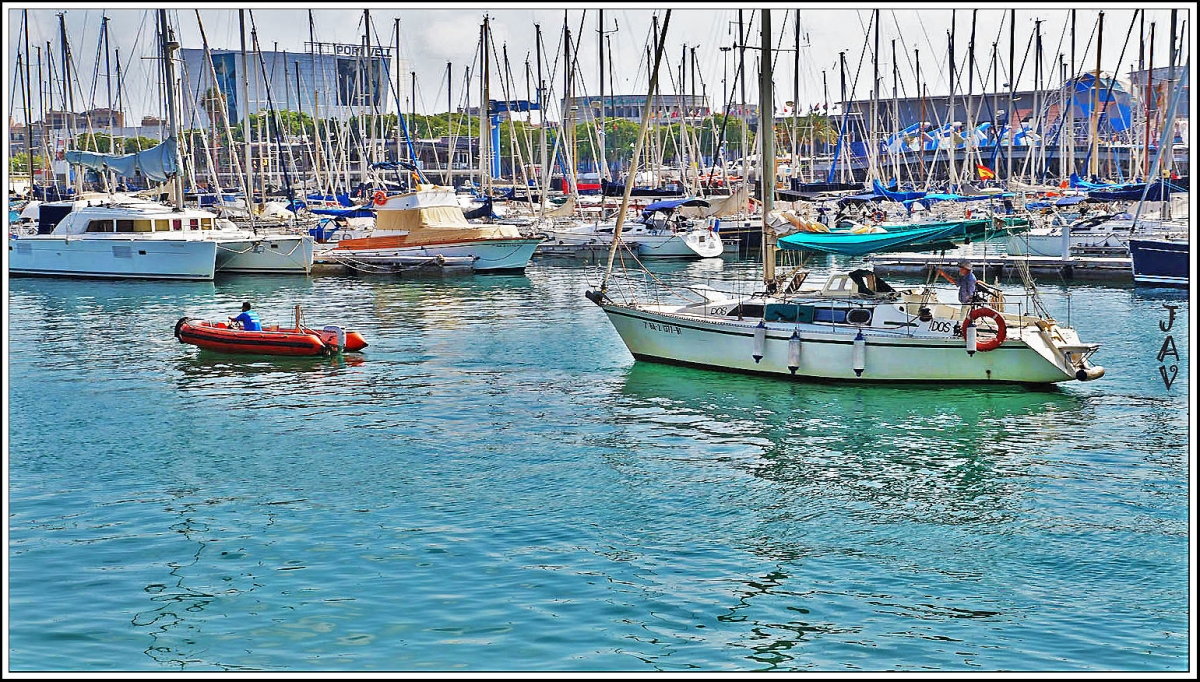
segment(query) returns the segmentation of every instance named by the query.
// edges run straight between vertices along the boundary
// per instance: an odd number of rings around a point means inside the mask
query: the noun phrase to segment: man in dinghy
[[[242,306],[242,312],[236,317],[230,317],[230,326],[240,325],[241,328],[246,331],[261,331],[262,329],[260,320],[255,311],[251,309],[252,307],[250,302],[244,302]]]

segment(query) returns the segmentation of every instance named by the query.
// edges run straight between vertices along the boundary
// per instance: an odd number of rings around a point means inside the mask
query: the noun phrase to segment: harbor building
[[[247,53],[244,57],[240,50],[210,49],[211,68],[203,48],[184,48],[180,50],[187,87],[184,102],[193,104],[204,123],[210,125],[220,103],[231,125],[236,126],[246,112],[252,114],[269,109],[297,111],[318,118],[343,120],[359,115],[398,113],[396,92],[410,92],[411,79],[406,61],[395,57],[393,48],[378,45],[305,42],[303,52],[262,51],[260,55]],[[397,70],[401,86],[395,86]]]
[[[636,122],[641,120],[646,101],[646,95],[606,95],[602,98],[598,96],[580,96],[565,98],[562,102],[562,111],[566,114],[572,114],[576,121],[592,120],[600,118],[602,110],[605,119],[618,118]],[[706,96],[697,95],[660,94],[654,98],[652,106],[652,117],[661,120],[677,122],[682,119],[693,123],[711,115],[711,109]]]
[[[968,147],[984,150],[983,165],[992,166],[1002,179],[1009,168],[1033,165],[1049,176],[1065,177],[1074,172],[1085,175],[1124,177],[1148,166],[1144,146],[1156,149],[1164,136],[1165,114],[1170,102],[1169,68],[1131,71],[1126,79],[1084,72],[1060,88],[947,95],[867,98],[842,102],[841,113],[830,116],[844,132],[845,156],[841,162],[856,180],[866,176],[871,138],[880,149],[882,163],[891,163],[890,155],[900,156],[899,165],[943,175],[949,162],[945,149],[953,143],[959,163],[965,162]],[[1170,161],[1174,171],[1185,174],[1189,165],[1187,138],[1189,93],[1186,84],[1176,108]],[[1182,81],[1183,67],[1175,68],[1175,82]],[[1011,147],[1005,131],[1013,131]],[[1145,139],[1149,120],[1149,140]]]

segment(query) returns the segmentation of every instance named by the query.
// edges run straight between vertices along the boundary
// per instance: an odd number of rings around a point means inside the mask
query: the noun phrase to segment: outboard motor
[[[327,325],[322,330],[326,332],[332,332],[336,334],[336,339],[337,347],[333,350],[336,352],[341,352],[346,346],[346,332],[342,327],[335,325]]]

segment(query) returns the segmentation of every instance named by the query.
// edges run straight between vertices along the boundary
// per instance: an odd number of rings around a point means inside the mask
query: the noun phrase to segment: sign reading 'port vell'
[[[391,57],[391,47],[371,45],[368,53],[367,46],[360,44],[346,44],[318,42],[314,43],[305,42],[307,50],[314,50],[318,53],[331,53],[337,56],[362,57],[368,56],[375,57]]]

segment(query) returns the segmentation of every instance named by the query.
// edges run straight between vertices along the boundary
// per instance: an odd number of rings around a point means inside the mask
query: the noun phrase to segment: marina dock
[[[1100,281],[1115,284],[1133,284],[1131,259],[1127,257],[1116,257],[1076,256],[1070,258],[1025,256],[994,256],[986,258],[972,257],[972,263],[981,279],[987,279],[1016,277],[1020,264],[1027,263],[1030,273],[1036,278],[1059,278],[1067,280]],[[953,262],[923,254],[884,254],[867,260],[873,265],[876,272],[882,275],[924,276],[935,274],[939,267],[944,269]]]

